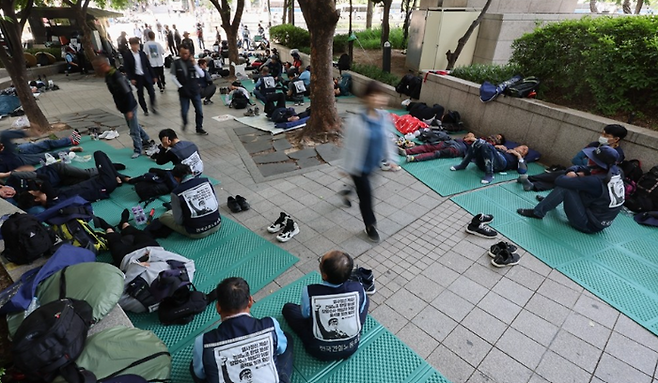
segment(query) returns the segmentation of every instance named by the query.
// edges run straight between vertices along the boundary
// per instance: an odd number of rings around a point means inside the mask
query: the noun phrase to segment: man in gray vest
[[[188,45],[182,44],[179,50],[180,57],[174,61],[171,68],[172,80],[178,88],[179,98],[181,106],[182,130],[185,131],[188,121],[188,113],[191,101],[195,110],[195,115],[196,133],[200,135],[209,135],[203,128],[203,114],[201,96],[200,97],[201,89],[199,82],[199,78],[203,78],[204,74],[200,67],[197,65],[195,60],[191,53],[192,48]]]
[[[150,157],[155,160],[158,165],[163,165],[170,162],[176,165],[182,163],[188,165],[196,177],[203,172],[203,164],[198,147],[194,143],[187,141],[181,141],[173,129],[164,129],[159,132],[159,138],[161,142],[161,149]]]

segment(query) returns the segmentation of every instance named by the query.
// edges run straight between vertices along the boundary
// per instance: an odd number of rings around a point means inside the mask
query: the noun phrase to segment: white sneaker
[[[99,138],[105,139],[107,136],[111,131],[112,130],[108,130],[98,135],[98,139]]]
[[[271,233],[276,233],[280,231],[285,227],[288,221],[291,217],[286,213],[285,212],[281,212],[279,218],[267,228],[267,231]]]
[[[110,132],[109,130],[107,134],[104,138],[104,139],[109,140],[117,138],[120,135],[118,131],[112,130]]]
[[[290,240],[291,239],[300,232],[300,230],[298,224],[293,221],[292,219],[288,219],[286,225],[284,229],[281,233],[276,236],[277,240],[284,243]]]

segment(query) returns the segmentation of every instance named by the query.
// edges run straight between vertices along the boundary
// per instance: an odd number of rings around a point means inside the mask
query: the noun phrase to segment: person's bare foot
[[[68,150],[70,151],[73,152],[82,152],[83,150],[83,148],[79,146],[74,146],[76,147],[72,147]]]
[[[289,122],[298,121],[300,118],[297,116],[292,116],[289,118],[288,119]]]

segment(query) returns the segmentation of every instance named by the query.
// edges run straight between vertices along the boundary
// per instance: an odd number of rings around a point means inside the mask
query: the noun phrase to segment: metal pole
[[[383,46],[382,57],[382,71],[390,73],[391,65],[391,45],[389,41],[386,41]]]

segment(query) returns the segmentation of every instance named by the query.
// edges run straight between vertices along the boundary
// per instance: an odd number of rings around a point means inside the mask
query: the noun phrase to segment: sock
[[[528,179],[527,175],[521,175],[518,180],[523,186],[524,191],[529,191],[533,190],[534,186],[534,184]]]
[[[114,229],[114,227],[112,226],[103,219],[99,217],[94,217],[93,220],[94,226],[98,227],[104,230],[111,229],[115,230]]]
[[[123,224],[128,222],[130,218],[130,213],[128,209],[127,208],[123,210],[121,214],[121,219],[119,225],[120,228]]]

